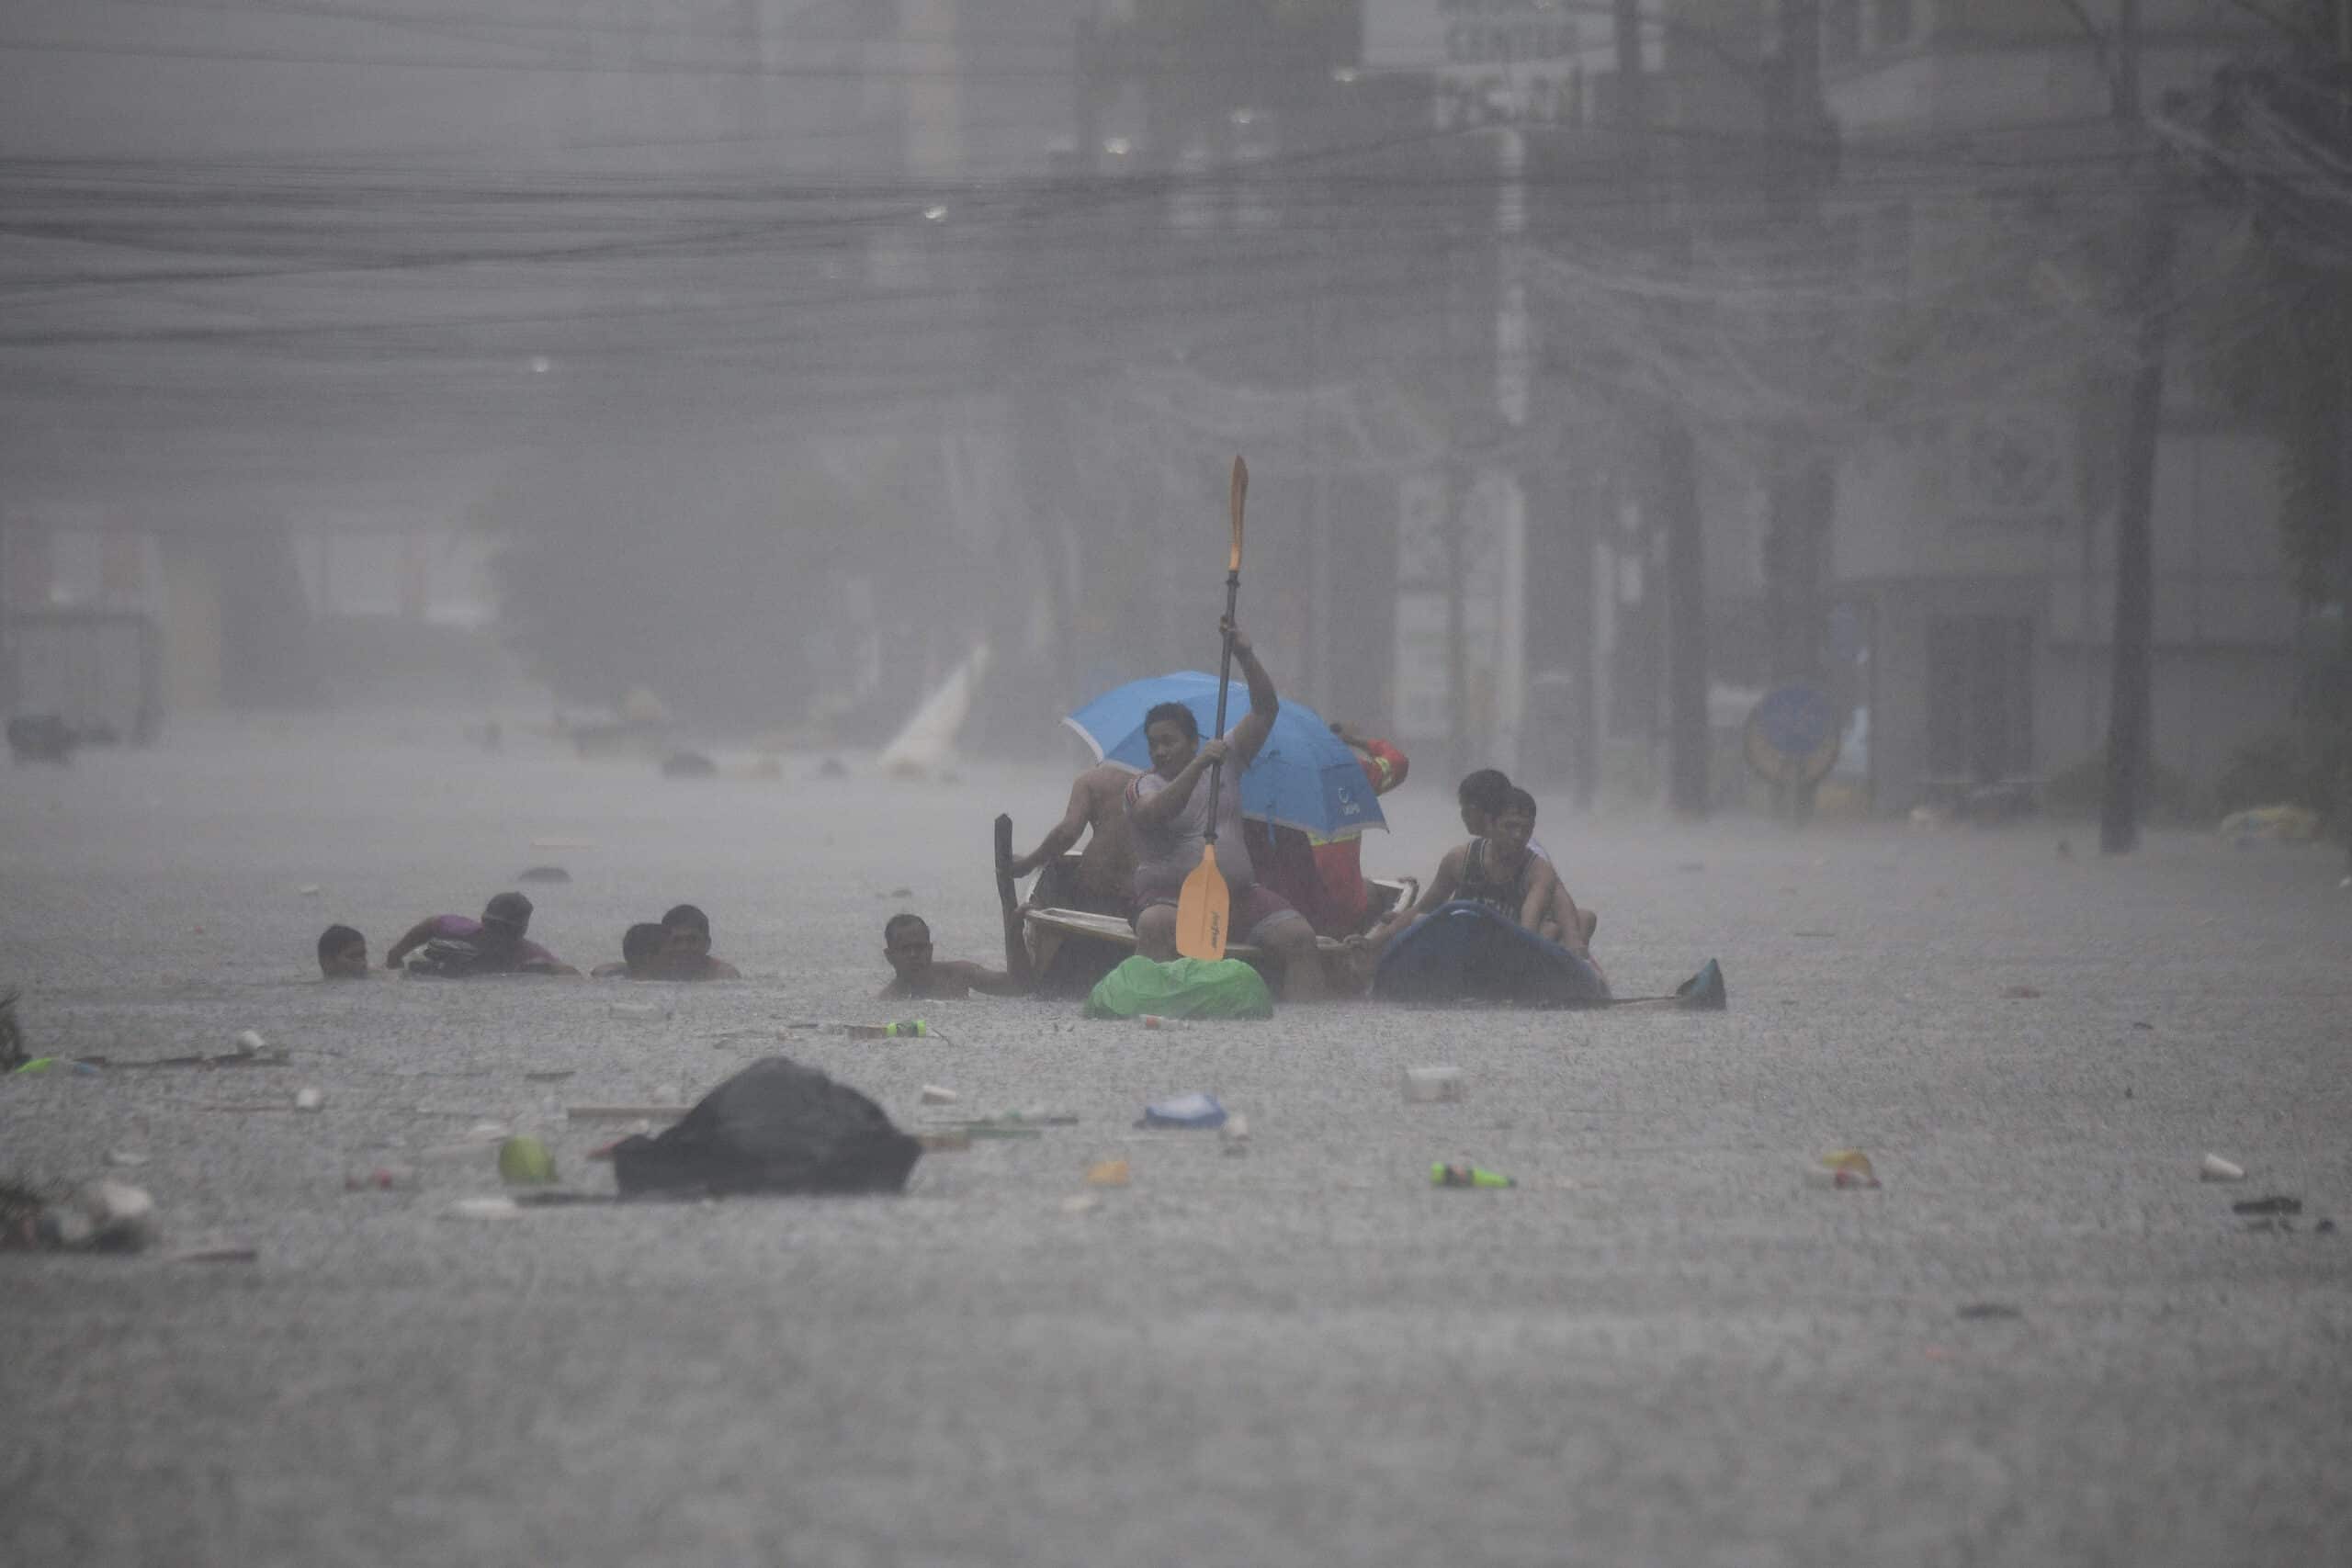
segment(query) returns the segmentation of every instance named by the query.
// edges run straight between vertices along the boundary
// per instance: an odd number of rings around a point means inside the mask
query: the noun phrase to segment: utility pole
[[[2129,165],[2144,188],[2141,257],[2132,284],[2132,306],[2136,312],[2135,355],[2126,407],[2116,519],[2116,592],[2112,634],[2110,696],[2100,829],[2101,852],[2119,855],[2137,848],[2151,765],[2154,563],[2152,516],[2165,379],[2165,333],[2163,296],[2170,276],[2174,236],[2161,153],[2146,137],[2141,100],[2142,35],[2139,0],[2120,0],[2112,98],[2113,116],[2134,156]]]
[[[2341,745],[2336,783],[2336,818],[2346,846],[2346,874],[2352,876],[2352,389],[2338,385],[2338,407],[2343,431],[2335,454],[2336,523],[2336,594],[2339,637],[2333,705]],[[2352,0],[2335,0],[2339,153],[2352,153]]]
[[[1495,585],[1495,627],[1487,705],[1487,752],[1505,772],[1518,771],[1525,716],[1526,582],[1524,541],[1526,479],[1515,469],[1506,469],[1493,493],[1494,513],[1486,545],[1494,560],[1489,577]],[[1526,134],[1514,123],[1495,132],[1498,184],[1494,219],[1497,247],[1497,289],[1494,350],[1496,411],[1510,435],[1525,432],[1530,419],[1532,379],[1532,349],[1524,275],[1526,220]],[[1526,111],[1524,94],[1515,89],[1511,96],[1514,114]]]
[[[1702,818],[1710,807],[1704,540],[1697,482],[1695,441],[1683,412],[1669,397],[1661,398],[1640,440],[1645,509],[1654,509],[1665,547],[1665,602],[1669,806],[1678,815]],[[1679,276],[1688,271],[1687,239],[1654,188],[1650,104],[1642,39],[1641,0],[1615,0],[1613,11],[1619,114],[1624,164],[1644,243],[1654,249],[1666,271]]]
[[[1768,518],[1764,554],[1772,678],[1779,684],[1814,684],[1820,679],[1821,591],[1837,491],[1836,469],[1815,439],[1798,430],[1786,430],[1776,439],[1767,486]],[[1831,174],[1835,130],[1826,110],[1822,80],[1820,0],[1781,0],[1782,73],[1775,130],[1781,142],[1770,184],[1776,220],[1789,261],[1784,272],[1792,289],[1821,287],[1805,276],[1805,259],[1822,254],[1826,242],[1821,212],[1822,191]],[[1792,820],[1800,825],[1810,818],[1815,787],[1802,781],[1790,784],[1783,801]],[[1807,347],[1794,362],[1799,397],[1811,396],[1819,374],[1817,348]],[[1817,310],[1807,341],[1816,344],[1827,325]]]

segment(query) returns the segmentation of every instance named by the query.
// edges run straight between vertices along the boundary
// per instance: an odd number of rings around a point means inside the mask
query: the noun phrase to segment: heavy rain
[[[0,19],[0,1561],[15,1563],[2314,1563],[2352,1560],[2345,1440],[2352,893],[2352,0],[11,0]]]

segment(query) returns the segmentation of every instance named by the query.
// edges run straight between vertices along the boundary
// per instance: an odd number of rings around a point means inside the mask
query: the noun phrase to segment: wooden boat
[[[1047,907],[1023,908],[1023,939],[1041,989],[1048,994],[1082,995],[1114,966],[1136,952],[1137,938],[1125,917],[1067,908]],[[1371,896],[1365,927],[1375,925],[1392,910],[1418,900],[1420,891],[1416,879],[1365,878]],[[1262,951],[1248,943],[1228,943],[1226,955],[1256,964],[1265,960]],[[1346,953],[1345,943],[1327,936],[1317,938],[1318,949],[1329,957]],[[1079,856],[1073,853],[1063,856],[1064,867],[1072,879]]]

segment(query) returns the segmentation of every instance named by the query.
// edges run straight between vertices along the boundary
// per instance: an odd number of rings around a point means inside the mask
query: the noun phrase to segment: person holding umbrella
[[[1125,804],[1135,849],[1137,947],[1144,956],[1164,963],[1177,957],[1177,914],[1185,879],[1202,864],[1209,832],[1210,795],[1216,794],[1216,866],[1230,898],[1230,929],[1244,941],[1268,951],[1281,964],[1285,1000],[1312,1000],[1324,995],[1324,979],[1315,932],[1306,919],[1277,893],[1259,882],[1246,845],[1238,787],[1200,788],[1212,767],[1223,761],[1236,779],[1250,767],[1272,732],[1281,704],[1276,688],[1246,634],[1229,617],[1220,626],[1246,678],[1250,707],[1224,738],[1203,740],[1193,710],[1182,702],[1160,703],[1148,712],[1144,728],[1151,766],[1126,786]]]

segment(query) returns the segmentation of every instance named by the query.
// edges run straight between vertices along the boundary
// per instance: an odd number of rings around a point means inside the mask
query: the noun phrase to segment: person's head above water
[[[1147,712],[1144,730],[1153,769],[1164,777],[1172,779],[1191,761],[1199,749],[1200,736],[1197,717],[1186,704],[1172,701],[1157,704]]]
[[[711,926],[707,917],[701,909],[690,904],[681,904],[671,908],[662,917],[661,925],[666,931],[671,951],[677,954],[696,957],[707,956],[711,947]]]
[[[1457,800],[1464,828],[1475,836],[1484,837],[1490,831],[1492,817],[1500,810],[1513,788],[1508,777],[1499,770],[1489,768],[1476,771],[1464,776],[1457,786]]]
[[[1536,801],[1529,792],[1515,787],[1505,790],[1498,797],[1500,805],[1490,817],[1487,835],[1504,851],[1514,853],[1524,851],[1532,840],[1537,814]]]
[[[895,974],[902,979],[910,979],[922,975],[932,966],[933,944],[927,924],[922,918],[912,913],[901,912],[891,917],[885,925],[885,956]]]
[[[323,977],[330,979],[368,978],[369,972],[366,939],[360,931],[347,925],[336,924],[327,928],[317,940],[317,957]]]
[[[640,975],[657,969],[668,948],[671,933],[664,925],[648,922],[633,923],[625,932],[622,946],[622,957],[631,975]]]
[[[531,901],[519,892],[506,891],[493,897],[485,905],[481,919],[483,937],[492,942],[519,942],[526,933],[534,908]]]

